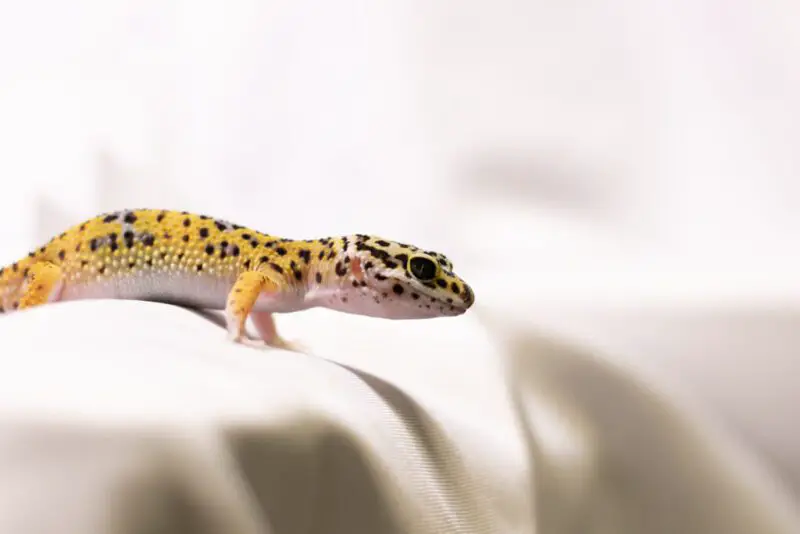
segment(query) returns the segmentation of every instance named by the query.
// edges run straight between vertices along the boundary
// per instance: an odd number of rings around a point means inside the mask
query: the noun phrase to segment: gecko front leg
[[[258,347],[268,346],[301,352],[300,347],[283,339],[277,332],[272,314],[268,312],[252,312],[253,306],[261,293],[273,294],[280,292],[280,285],[260,271],[249,271],[243,273],[238,277],[229,294],[225,312],[229,340],[249,346]],[[252,318],[260,339],[252,339],[247,336],[245,325],[248,316]]]
[[[254,312],[250,314],[256,330],[264,343],[272,347],[279,348],[295,352],[306,353],[307,349],[305,346],[295,341],[289,341],[281,337],[277,331],[273,314],[269,312]]]
[[[247,336],[245,325],[255,303],[262,291],[273,292],[278,291],[278,285],[268,279],[266,275],[257,271],[248,271],[239,275],[228,296],[225,312],[228,336],[231,341],[251,346],[265,345],[263,341],[252,340]]]

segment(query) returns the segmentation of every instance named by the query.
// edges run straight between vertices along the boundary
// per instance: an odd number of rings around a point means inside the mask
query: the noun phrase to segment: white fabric
[[[173,306],[139,302],[76,302],[6,316],[0,322],[0,429],[0,532],[110,534],[125,532],[274,533],[442,532],[487,533],[797,533],[799,524],[792,502],[750,451],[733,446],[732,435],[714,431],[715,420],[698,414],[666,381],[593,353],[565,349],[492,312],[488,331],[472,317],[410,322],[381,321],[321,311],[278,317],[287,337],[302,339],[317,355],[255,350],[228,344],[222,330],[200,316]],[[632,324],[615,339],[623,345]]]

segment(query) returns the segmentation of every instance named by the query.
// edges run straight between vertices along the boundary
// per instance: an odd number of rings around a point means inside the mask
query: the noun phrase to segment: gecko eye
[[[436,277],[438,270],[436,263],[426,257],[417,256],[411,258],[409,261],[408,267],[412,275],[416,278],[424,282],[432,280]]]

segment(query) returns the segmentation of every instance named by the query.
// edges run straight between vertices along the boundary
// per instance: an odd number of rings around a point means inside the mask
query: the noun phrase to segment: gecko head
[[[362,307],[357,313],[396,319],[416,319],[462,315],[474,304],[474,293],[468,284],[454,272],[452,262],[443,254],[433,251],[426,251],[414,246],[375,237],[361,236],[355,240],[355,254],[352,271],[359,282],[358,287],[353,283],[355,301]]]

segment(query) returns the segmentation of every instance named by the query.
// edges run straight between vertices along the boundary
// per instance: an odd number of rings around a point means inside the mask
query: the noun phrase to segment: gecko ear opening
[[[354,256],[351,260],[351,270],[354,276],[359,282],[363,281],[365,274],[362,267],[360,258]]]

